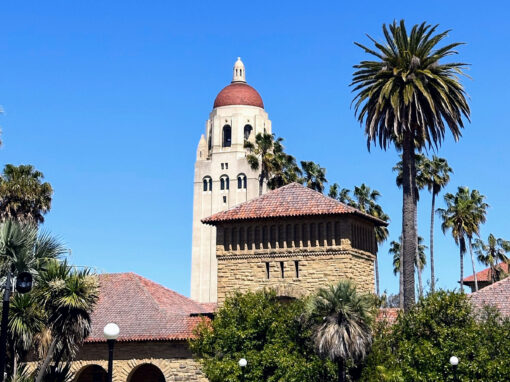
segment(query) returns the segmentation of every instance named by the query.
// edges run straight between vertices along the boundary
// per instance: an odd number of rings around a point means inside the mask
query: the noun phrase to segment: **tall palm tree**
[[[32,165],[25,165],[15,166],[7,163],[0,178],[0,219],[3,221],[7,219],[11,219],[34,224],[38,224],[44,222],[43,215],[50,211],[53,191],[51,186],[48,182],[43,182],[44,176],[42,172],[35,170]]]
[[[346,364],[348,360],[360,361],[367,355],[372,341],[372,332],[371,327],[374,317],[374,305],[373,300],[369,295],[359,294],[351,282],[344,280],[327,288],[321,288],[309,301],[307,309],[309,319],[313,326],[313,339],[318,354],[337,363],[338,367],[338,381],[342,382],[346,380]]]
[[[90,315],[98,297],[98,288],[96,279],[88,269],[80,270],[75,270],[64,261],[52,261],[44,271],[39,274],[38,279],[37,297],[46,310],[48,318],[47,324],[51,334],[51,341],[41,366],[37,374],[36,382],[41,382],[51,361],[58,366],[62,361],[73,357],[78,347],[89,334],[91,321]]]
[[[510,258],[506,255],[510,250],[510,242],[501,238],[496,238],[492,233],[488,235],[487,243],[478,238],[474,240],[473,247],[479,261],[490,268],[490,276],[491,284],[499,280],[502,269],[498,269],[497,264],[498,262],[510,263]]]
[[[427,247],[423,243],[423,238],[419,236],[418,239],[418,255],[415,259],[415,267],[418,272],[419,290],[419,295],[423,297],[423,287],[421,273],[426,263],[426,256],[425,251]],[[401,272],[401,263],[400,259],[401,253],[401,246],[400,242],[392,241],[390,245],[389,253],[393,256],[393,273],[396,275]]]
[[[368,212],[376,203],[380,195],[379,191],[373,190],[365,184],[363,183],[359,186],[355,186],[353,193],[355,201],[356,207],[363,212]]]
[[[354,202],[350,195],[350,190],[346,188],[344,188],[340,189],[340,187],[337,183],[333,183],[335,184],[331,185],[328,194],[328,196],[341,202],[350,205]]]
[[[438,157],[434,155],[431,160],[426,159],[423,164],[422,171],[422,178],[432,196],[431,208],[430,239],[429,245],[430,251],[431,284],[431,291],[434,292],[435,288],[435,280],[434,257],[433,248],[434,240],[434,227],[435,205],[435,200],[440,191],[450,182],[450,175],[453,171],[446,159]]]
[[[446,130],[450,130],[456,141],[461,135],[461,130],[464,126],[463,117],[469,118],[470,111],[465,97],[466,93],[457,77],[465,65],[461,63],[443,63],[442,60],[456,53],[454,49],[461,43],[454,43],[441,47],[437,45],[447,36],[448,32],[436,33],[437,26],[432,26],[425,23],[416,26],[408,33],[403,19],[398,25],[396,21],[389,26],[383,25],[385,40],[382,44],[370,37],[376,48],[372,49],[356,42],[365,52],[375,57],[375,61],[363,61],[355,67],[352,84],[356,93],[353,101],[359,122],[364,125],[369,149],[371,143],[386,148],[396,143],[402,146],[403,174],[403,227],[404,307],[408,311],[415,302],[414,271],[414,261],[417,251],[417,232],[415,218],[417,199],[415,194],[416,180],[415,151],[428,146],[438,146],[442,143]]]
[[[259,197],[263,192],[264,183],[268,181],[271,176],[274,172],[274,152],[275,138],[274,134],[262,133],[258,133],[255,138],[255,143],[245,139],[244,146],[248,151],[246,158],[251,168],[257,172],[260,168],[259,181]],[[277,141],[282,139],[280,137]]]
[[[301,161],[301,165],[304,175],[301,179],[301,182],[305,184],[309,188],[322,193],[324,190],[324,183],[327,183],[327,180],[325,176],[326,170],[325,168],[320,167],[320,165],[312,161]]]
[[[377,248],[384,242],[388,239],[389,235],[389,231],[387,226],[376,226],[375,229],[375,239],[377,244]],[[389,216],[383,211],[381,206],[377,204],[373,204],[368,211],[369,214],[382,220],[389,223],[390,219]],[[376,293],[379,297],[380,293],[380,283],[378,261],[378,256],[376,255],[374,264],[375,268],[376,284]]]
[[[442,219],[442,229],[444,234],[450,229],[456,244],[459,245],[460,255],[460,287],[463,292],[463,280],[464,276],[463,261],[463,257],[467,249],[466,240],[467,238],[471,247],[471,240],[474,234],[479,235],[479,225],[485,221],[486,210],[489,206],[483,201],[485,197],[476,190],[470,192],[468,187],[459,187],[455,195],[448,193],[443,196],[446,204],[446,209],[439,208],[437,211],[440,215]],[[471,254],[473,266],[473,272],[475,283],[475,290],[478,290],[477,280],[474,265],[474,258],[471,249]]]

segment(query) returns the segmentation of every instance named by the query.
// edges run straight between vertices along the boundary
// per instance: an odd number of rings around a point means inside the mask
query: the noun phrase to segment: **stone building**
[[[108,356],[108,347],[102,331],[106,323],[115,322],[120,327],[120,335],[115,344],[113,378],[114,382],[149,382],[188,381],[207,382],[200,370],[198,362],[194,360],[188,347],[187,341],[192,335],[192,330],[203,317],[211,316],[209,306],[197,303],[186,297],[133,273],[99,275],[99,299],[92,315],[92,332],[85,342],[72,366],[75,382],[107,382],[106,375]]]
[[[314,291],[318,288],[337,282],[341,279],[352,279],[360,289],[369,292],[374,292],[374,263],[377,251],[374,227],[387,223],[296,183],[292,183],[276,190],[206,218],[201,222],[217,227],[217,241],[216,252],[218,264],[218,303],[222,302],[228,294],[236,290],[243,292],[265,288],[275,289],[280,297],[299,297]]]
[[[239,58],[234,66],[232,82],[222,90],[217,96],[205,127],[205,134],[201,136],[196,155],[194,184],[192,251],[191,298],[200,302],[215,302],[217,286],[216,237],[214,226],[201,224],[201,219],[258,196],[259,192],[258,178],[259,172],[251,169],[246,161],[244,145],[245,140],[253,141],[257,133],[271,133],[271,123],[265,110],[262,99],[257,91],[246,83],[246,74],[244,65]]]

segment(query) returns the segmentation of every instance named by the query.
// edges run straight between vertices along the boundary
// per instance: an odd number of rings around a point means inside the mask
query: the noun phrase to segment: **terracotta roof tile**
[[[510,317],[510,277],[506,278],[469,295],[474,307],[481,308],[485,305],[492,305],[499,309],[503,316]]]
[[[242,82],[233,82],[221,90],[218,94],[214,102],[213,108],[224,106],[235,105],[246,105],[259,107],[264,109],[264,105],[260,95],[255,89],[246,83]]]
[[[486,269],[476,273],[477,279],[477,281],[491,281],[490,274],[490,268],[486,268]],[[508,273],[509,271],[509,264],[505,263],[499,263],[497,266],[502,268],[504,272]],[[471,275],[463,279],[463,283],[470,282],[474,282],[474,277],[475,276]]]
[[[242,203],[227,210],[217,213],[202,220],[203,223],[214,225],[220,222],[266,218],[285,217],[306,216],[327,215],[354,214],[371,220],[378,225],[387,225],[387,223],[361,211],[306,187],[298,183],[291,183],[252,200]]]
[[[160,340],[183,340],[191,337],[193,329],[202,318],[197,316],[201,314],[207,315],[211,313],[211,309],[188,298],[136,274],[132,273],[120,273],[116,274],[105,274],[99,275],[99,299],[92,314],[92,331],[86,342],[104,342],[103,329],[107,323],[114,322],[120,327],[119,341]]]
[[[380,308],[377,314],[376,321],[379,322],[384,321],[391,325],[393,325],[396,321],[398,317],[400,310],[399,308]]]

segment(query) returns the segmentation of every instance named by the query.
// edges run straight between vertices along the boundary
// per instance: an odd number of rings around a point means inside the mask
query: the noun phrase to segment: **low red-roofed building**
[[[492,284],[492,277],[493,277],[491,268],[487,268],[477,273],[476,272],[478,287],[479,290],[487,286]],[[471,292],[475,292],[474,276],[471,275],[463,279],[463,284],[471,288]],[[500,263],[495,266],[505,273],[509,273],[509,264],[505,263]]]
[[[474,306],[479,309],[486,305],[494,306],[500,311],[503,316],[510,317],[510,277],[506,278],[469,295],[471,301]]]
[[[205,317],[210,317],[215,306],[205,306],[145,278],[133,273],[99,274],[99,298],[92,315],[92,329],[73,365],[76,382],[105,382],[108,356],[108,348],[103,333],[104,326],[109,323],[116,323],[120,329],[120,334],[115,344],[114,353],[114,380],[132,382],[195,381],[208,381],[202,374],[198,363],[193,358],[186,342],[192,337],[195,326]]]
[[[243,292],[265,288],[275,289],[279,297],[299,297],[313,292],[320,287],[335,283],[342,279],[352,279],[362,291],[374,292],[374,263],[377,252],[377,244],[375,238],[375,227],[388,224],[372,216],[297,183],[293,183],[203,219],[203,223],[217,226],[216,253],[218,262],[217,285],[218,303],[222,303],[227,295],[235,291]]]

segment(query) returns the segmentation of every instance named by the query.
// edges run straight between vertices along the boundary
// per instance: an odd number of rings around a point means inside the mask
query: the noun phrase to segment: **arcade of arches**
[[[136,367],[130,374],[125,382],[165,382],[166,380],[161,370],[153,364],[146,363]],[[84,367],[76,373],[75,382],[107,382],[107,373],[105,369],[99,365],[91,364]]]

